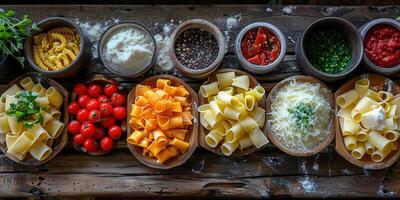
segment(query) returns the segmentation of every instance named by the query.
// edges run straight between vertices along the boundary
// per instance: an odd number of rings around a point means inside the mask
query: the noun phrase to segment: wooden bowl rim
[[[40,79],[40,83],[45,83],[49,85],[53,86],[60,91],[61,95],[63,95],[63,104],[61,112],[62,112],[62,116],[61,120],[65,125],[64,129],[60,136],[55,141],[59,140],[58,144],[52,144],[52,152],[45,160],[41,161],[32,158],[28,160],[24,159],[25,160],[20,160],[15,157],[7,152],[8,148],[5,142],[5,134],[0,132],[0,137],[2,141],[0,144],[0,148],[3,153],[10,159],[20,164],[30,166],[35,166],[42,165],[48,162],[58,155],[61,151],[66,146],[68,139],[67,126],[69,114],[67,110],[67,107],[69,95],[68,91],[61,85],[57,82],[51,78],[44,76],[37,72],[28,72],[14,79],[14,80],[7,84],[7,87],[2,93],[15,84],[21,87],[19,83],[22,79],[29,76],[36,82],[38,82],[37,79]]]
[[[400,155],[400,149],[398,149],[394,152],[391,152],[382,162],[376,163],[371,160],[368,162],[365,161],[366,157],[360,160],[354,159],[349,151],[345,148],[342,134],[341,133],[341,129],[339,123],[338,117],[336,114],[338,112],[339,108],[336,103],[336,97],[349,90],[344,91],[345,87],[347,87],[355,83],[355,81],[368,77],[369,80],[372,77],[376,78],[381,82],[379,83],[391,82],[392,88],[397,87],[400,91],[400,86],[390,79],[384,76],[372,73],[367,73],[353,78],[344,84],[335,92],[334,96],[335,110],[335,127],[336,131],[335,148],[336,152],[343,158],[349,162],[361,168],[374,170],[383,169],[389,167],[395,163],[399,159]],[[400,141],[397,140],[398,145],[400,145]],[[396,93],[392,93],[395,95],[400,93],[400,92]]]
[[[192,113],[193,117],[192,132],[189,139],[190,146],[187,152],[171,159],[162,164],[158,163],[154,158],[150,158],[146,156],[143,156],[141,152],[137,149],[140,148],[126,142],[129,149],[136,159],[145,165],[152,168],[163,169],[170,169],[181,165],[185,163],[191,156],[194,152],[198,145],[198,124],[199,124],[197,108],[198,103],[198,99],[197,95],[191,87],[182,80],[174,76],[168,75],[158,75],[147,78],[138,84],[144,85],[148,85],[148,83],[154,83],[155,80],[160,79],[167,79],[176,82],[185,87],[186,90],[190,93]],[[131,128],[129,124],[130,117],[131,105],[135,99],[135,95],[136,85],[129,93],[127,99],[127,117],[126,121],[127,133],[127,138],[131,133]]]
[[[119,84],[116,80],[108,78],[105,76],[101,74],[95,74],[90,77],[90,78],[83,82],[87,85],[89,85],[92,83],[100,83],[105,84],[109,83],[114,84],[117,86],[119,86]],[[92,156],[100,156],[112,152],[112,150],[107,152],[100,149],[98,150],[100,151],[92,152],[88,152],[81,146],[83,145],[78,145],[71,141],[71,143],[74,149],[80,152],[85,153]],[[71,102],[76,101],[78,96],[72,89],[71,94]],[[70,122],[76,118],[72,115],[70,115],[68,119],[68,122]],[[113,141],[115,146],[116,143],[119,139]],[[121,123],[122,123],[121,125],[123,128],[123,123],[122,122],[125,122],[125,120],[122,120]],[[71,137],[71,140],[73,140],[73,137]]]
[[[216,74],[228,72],[234,72],[236,76],[237,75],[245,75],[249,77],[251,83],[255,83],[254,84],[253,88],[258,85],[260,85],[260,83],[251,75],[246,72],[235,69],[219,69],[211,74],[207,80],[207,81],[202,84],[203,85],[210,83],[216,80]],[[206,132],[208,132],[200,123],[199,125],[199,142],[200,146],[218,155],[225,156],[221,151],[220,148],[221,144],[219,143],[217,147],[211,147],[206,144],[205,140]],[[248,155],[265,148],[266,145],[263,146],[257,149],[254,145],[250,147],[243,150],[238,149],[228,157],[240,157]],[[198,94],[199,100],[199,106],[204,105],[206,102],[206,98],[204,98],[199,90]],[[264,109],[265,109],[265,107],[266,95],[264,95],[259,105],[257,105]],[[264,124],[264,126],[260,128],[265,136],[267,136],[266,133],[266,124]]]
[[[272,98],[281,88],[294,81],[299,82],[306,82],[316,84],[320,84],[321,87],[327,89],[327,98],[331,105],[332,112],[331,117],[330,134],[317,146],[312,149],[312,151],[303,152],[299,152],[295,151],[289,149],[280,142],[279,139],[276,139],[270,127],[271,127],[269,123],[270,118],[267,113],[266,119],[267,118],[266,122],[268,125],[268,137],[271,142],[281,150],[286,153],[293,156],[302,157],[306,157],[314,155],[320,152],[328,146],[333,140],[335,136],[334,127],[333,95],[330,89],[326,85],[326,84],[314,77],[301,75],[296,75],[283,80],[273,87],[267,98],[266,104],[266,112],[269,113],[271,112]]]

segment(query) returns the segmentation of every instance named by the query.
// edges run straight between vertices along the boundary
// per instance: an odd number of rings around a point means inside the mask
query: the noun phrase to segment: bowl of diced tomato
[[[242,67],[254,73],[261,74],[267,73],[272,71],[280,64],[283,59],[285,55],[286,49],[286,41],[284,36],[282,32],[275,26],[269,23],[261,22],[257,22],[248,25],[240,31],[236,39],[235,52],[237,56]]]

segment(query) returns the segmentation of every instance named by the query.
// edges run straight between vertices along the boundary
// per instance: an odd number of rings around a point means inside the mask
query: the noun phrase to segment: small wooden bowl
[[[7,89],[15,84],[18,85],[21,80],[28,76],[32,78],[35,83],[41,83],[44,87],[48,88],[48,87],[52,86],[58,90],[64,98],[62,107],[61,107],[60,111],[62,114],[61,119],[65,125],[64,129],[60,136],[55,140],[53,141],[52,148],[52,153],[45,160],[41,161],[35,160],[29,153],[22,161],[7,152],[8,149],[6,144],[6,140],[5,133],[0,133],[0,148],[7,157],[16,162],[20,164],[34,166],[45,164],[55,157],[65,146],[67,144],[68,138],[67,128],[66,127],[68,122],[69,114],[67,111],[68,97],[68,93],[66,89],[58,83],[52,79],[35,72],[30,72],[20,76],[13,81],[9,83]],[[5,90],[0,92],[2,94]]]
[[[310,156],[318,153],[328,146],[333,140],[335,135],[334,132],[334,127],[333,123],[334,113],[332,112],[331,120],[330,125],[330,134],[319,145],[315,147],[310,151],[304,152],[300,152],[294,151],[288,148],[281,143],[278,138],[275,138],[274,134],[271,129],[270,120],[271,120],[271,116],[267,114],[267,118],[266,122],[268,125],[268,137],[271,142],[281,150],[288,154],[293,156],[304,157]],[[302,82],[306,82],[314,84],[320,84],[321,87],[327,89],[328,93],[326,97],[331,105],[333,111],[333,95],[329,88],[325,84],[319,80],[313,77],[309,76],[304,76],[301,75],[297,76],[293,76],[283,80],[276,85],[274,87],[271,91],[267,99],[266,106],[266,112],[271,113],[272,99],[280,89],[294,81],[298,82],[298,83]]]
[[[258,82],[254,77],[247,73],[239,70],[231,69],[220,69],[211,74],[208,79],[204,84],[208,84],[217,81],[216,74],[230,72],[234,71],[236,76],[245,75],[249,77],[250,81],[250,88],[253,88],[260,84]],[[208,146],[208,145],[205,140],[205,136],[207,135],[208,131],[208,130],[201,125],[198,126],[200,126],[199,131],[199,144],[204,148],[216,154],[224,156],[226,156],[222,153],[221,148],[221,143],[216,147],[215,148]],[[252,147],[247,148],[243,150],[238,149],[230,156],[239,157],[244,156],[250,154],[259,150],[263,148],[264,147],[262,147],[258,149],[253,145]],[[203,96],[200,91],[198,93],[200,106],[201,105],[207,104],[207,98],[203,97]],[[264,94],[264,96],[259,104],[261,108],[265,109],[265,103],[266,99]],[[260,128],[262,129],[264,134],[266,135],[265,128],[265,126]]]
[[[170,159],[166,161],[162,164],[158,163],[156,159],[145,156],[142,153],[142,148],[128,143],[126,144],[134,156],[142,163],[147,166],[152,168],[163,169],[168,169],[184,164],[187,160],[194,152],[198,145],[198,124],[199,124],[197,108],[198,102],[197,96],[193,89],[182,80],[174,76],[168,75],[158,75],[146,79],[139,84],[143,85],[147,85],[153,88],[157,87],[156,86],[156,81],[159,79],[166,79],[171,80],[171,85],[176,86],[180,85],[184,86],[186,90],[190,93],[190,99],[193,118],[193,124],[189,127],[190,137],[186,137],[186,142],[190,142],[190,147],[186,153]],[[136,87],[130,91],[128,95],[127,106],[127,116],[128,114],[127,123],[127,138],[132,133],[132,129],[129,123],[131,110],[131,106],[134,102],[135,98],[135,93]]]
[[[339,120],[337,116],[335,116],[336,142],[336,147],[335,145],[336,152],[349,162],[359,167],[366,169],[372,169],[374,170],[387,168],[396,162],[400,156],[400,149],[390,153],[382,162],[377,163],[371,160],[368,156],[364,156],[362,159],[358,160],[354,158],[351,154],[351,152],[346,149],[340,127]],[[334,95],[335,105],[335,114],[339,111],[340,107],[336,103],[336,98],[342,94],[354,88],[355,82],[363,78],[368,78],[370,82],[370,88],[373,88],[375,90],[383,90],[391,92],[395,95],[400,94],[400,87],[395,83],[391,80],[383,76],[378,75],[374,74],[363,74],[365,75],[358,76],[347,82],[336,91]],[[400,145],[400,141],[398,139],[397,143]]]
[[[117,81],[110,79],[109,79],[102,75],[98,74],[97,74],[93,76],[90,79],[84,83],[87,85],[89,85],[93,83],[96,83],[103,87],[108,83],[113,84],[118,86],[119,85]],[[80,151],[94,156],[103,155],[111,152],[112,151],[107,152],[100,149],[98,151],[94,152],[88,152],[80,145],[78,145],[71,141],[73,147],[78,151]],[[72,91],[71,94],[71,102],[73,101],[77,101],[78,95]],[[124,120],[122,120],[120,125],[123,131],[126,131],[126,121]],[[74,121],[74,116],[70,114],[69,121],[70,123],[73,119]],[[114,141],[114,145],[115,145],[117,141],[115,139]],[[121,91],[121,89],[123,88],[119,88],[120,93]],[[71,140],[73,140],[73,137],[71,137]]]

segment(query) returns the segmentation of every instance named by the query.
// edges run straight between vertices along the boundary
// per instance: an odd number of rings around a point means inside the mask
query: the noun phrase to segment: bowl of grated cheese
[[[99,44],[98,51],[101,62],[106,68],[116,75],[126,78],[134,78],[142,75],[148,71],[154,64],[156,60],[156,44],[153,36],[144,25],[136,22],[120,22],[109,27],[102,35]]]
[[[294,76],[286,79],[277,84],[272,90],[267,98],[266,105],[268,133],[268,137],[273,144],[286,153],[295,156],[310,156],[318,153],[328,146],[332,141],[334,137],[334,127],[333,94],[326,85],[314,77],[306,76]]]

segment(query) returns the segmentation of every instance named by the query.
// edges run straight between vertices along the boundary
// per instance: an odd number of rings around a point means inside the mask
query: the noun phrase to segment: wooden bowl
[[[58,83],[52,79],[35,72],[30,72],[20,76],[13,81],[9,83],[7,89],[14,84],[19,85],[19,82],[26,77],[30,76],[35,83],[40,83],[47,88],[51,86],[55,88],[60,92],[63,97],[63,104],[60,110],[62,114],[61,119],[65,125],[65,127],[63,131],[59,137],[53,141],[52,148],[52,152],[45,160],[41,161],[35,160],[29,153],[22,161],[7,152],[8,149],[6,143],[6,138],[4,133],[0,133],[0,148],[7,157],[16,162],[24,165],[28,165],[35,166],[44,164],[48,162],[52,159],[64,148],[67,143],[68,139],[68,135],[66,126],[67,126],[69,114],[67,111],[68,97],[68,93],[66,89]],[[1,91],[1,95],[6,89]]]
[[[221,63],[224,57],[225,51],[225,40],[223,35],[220,29],[209,21],[201,19],[193,19],[186,21],[179,25],[173,32],[171,36],[171,40],[169,48],[169,54],[173,63],[180,72],[186,76],[196,79],[204,79],[217,69]],[[175,53],[175,43],[179,35],[185,31],[189,29],[193,29],[194,28],[198,28],[207,31],[214,36],[217,41],[219,48],[218,54],[214,62],[205,68],[197,70],[191,69],[183,65],[178,59]]]
[[[358,160],[352,157],[351,152],[346,149],[340,127],[339,120],[337,116],[335,116],[336,142],[336,147],[335,145],[336,152],[348,161],[357,166],[366,169],[382,169],[386,168],[390,166],[396,162],[400,156],[400,149],[390,153],[382,162],[377,163],[371,160],[369,157],[365,156],[362,159]],[[395,96],[400,93],[400,87],[395,83],[391,80],[385,77],[379,75],[373,74],[363,74],[365,75],[358,76],[347,82],[336,91],[334,95],[335,105],[335,114],[339,111],[340,107],[336,103],[336,98],[340,95],[354,88],[354,85],[357,80],[364,78],[368,78],[370,82],[370,88],[392,92]],[[400,141],[397,140],[398,145],[400,145]]]
[[[294,151],[288,148],[281,143],[278,138],[275,137],[271,129],[270,120],[271,120],[271,116],[267,114],[267,118],[266,122],[268,125],[268,137],[271,142],[281,150],[288,154],[293,156],[304,157],[310,156],[318,153],[328,146],[333,140],[335,135],[334,132],[334,127],[333,123],[334,113],[332,112],[331,120],[330,125],[330,134],[319,145],[315,147],[311,150],[306,152],[302,152]],[[275,85],[268,96],[266,103],[266,112],[269,113],[271,112],[272,99],[280,89],[294,81],[298,82],[298,83],[302,82],[306,82],[314,84],[320,84],[321,87],[328,90],[326,97],[331,105],[333,111],[333,95],[329,88],[325,84],[319,80],[313,77],[309,76],[304,76],[300,75],[298,76],[293,76],[283,80],[276,85]]]
[[[96,83],[103,87],[108,83],[113,84],[118,86],[119,85],[118,82],[112,79],[109,79],[102,75],[98,74],[97,74],[93,76],[90,79],[84,83],[87,85],[89,85],[93,83]],[[71,137],[71,142],[73,147],[78,151],[80,151],[94,156],[103,155],[108,153],[112,151],[107,152],[100,149],[98,151],[94,152],[87,152],[83,147],[83,146],[75,144],[73,141],[72,143],[73,137]],[[72,91],[71,94],[71,102],[76,101],[77,101],[78,97],[78,95]],[[126,131],[126,121],[124,120],[123,119],[119,125],[121,126],[121,127],[123,131]],[[69,121],[70,123],[73,119],[74,121],[74,116],[70,114]],[[114,140],[114,147],[117,141],[118,140]],[[119,87],[119,91],[121,92],[122,88]],[[116,121],[119,122],[119,121],[120,120]]]
[[[176,157],[170,159],[166,161],[162,164],[158,163],[156,159],[145,156],[142,153],[142,148],[128,143],[126,144],[134,156],[141,162],[145,165],[152,168],[164,169],[168,169],[184,164],[187,160],[193,153],[198,145],[198,124],[199,124],[197,108],[198,102],[197,96],[193,89],[182,80],[174,76],[168,75],[158,75],[146,79],[139,84],[143,85],[147,85],[155,89],[157,79],[166,79],[171,80],[171,85],[176,86],[180,85],[184,86],[186,90],[190,93],[189,99],[190,99],[193,118],[193,124],[189,127],[190,137],[186,137],[186,142],[190,142],[190,146],[187,152]],[[134,102],[135,98],[135,93],[136,87],[132,89],[128,95],[127,106],[127,113],[128,117],[127,120],[127,124],[129,124],[131,108],[131,106]],[[127,137],[132,133],[132,129],[130,125],[127,125]]]
[[[208,79],[204,84],[208,84],[217,81],[216,74],[234,71],[236,76],[245,75],[249,77],[250,81],[250,87],[253,88],[260,84],[258,82],[254,77],[247,73],[239,70],[231,69],[220,69],[211,74]],[[199,144],[204,148],[216,154],[226,156],[222,153],[221,148],[221,143],[219,143],[217,147],[214,148],[209,146],[208,145],[205,140],[205,136],[207,135],[208,131],[208,130],[201,125],[200,124],[199,133]],[[254,145],[250,147],[243,150],[238,149],[230,156],[239,157],[244,156],[250,154],[259,150],[263,148],[263,147],[257,149]],[[198,93],[200,106],[206,104],[207,104],[207,98],[203,97],[203,96],[200,91]],[[265,99],[266,101],[265,94],[264,96],[259,104],[261,108],[265,109]],[[261,129],[266,136],[265,128],[265,124]]]

